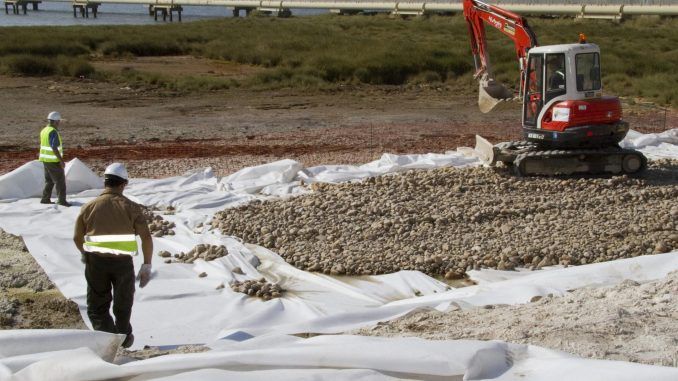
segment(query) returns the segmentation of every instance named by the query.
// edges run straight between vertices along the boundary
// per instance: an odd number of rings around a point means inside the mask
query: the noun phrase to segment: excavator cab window
[[[600,75],[600,62],[598,52],[592,53],[582,53],[576,55],[576,65],[577,87],[577,91],[589,91],[600,90],[601,86]]]
[[[546,75],[547,81],[545,103],[558,96],[566,94],[566,79],[565,58],[565,54],[546,54]]]
[[[525,98],[523,103],[524,111],[523,109],[524,116],[523,120],[525,125],[536,126],[537,118],[543,104],[542,100],[543,82],[543,64],[544,56],[540,54],[529,55],[528,68],[524,75],[526,75],[525,82]]]

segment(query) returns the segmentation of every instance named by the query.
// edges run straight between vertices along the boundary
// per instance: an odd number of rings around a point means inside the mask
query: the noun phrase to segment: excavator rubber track
[[[548,176],[582,174],[636,174],[642,172],[647,167],[647,160],[641,152],[616,146],[592,149],[550,150],[541,148],[527,142],[516,142],[517,144],[504,143],[500,149],[509,150],[515,158],[507,163],[518,176],[528,176],[543,175]]]
[[[524,141],[504,142],[493,145],[483,137],[477,135],[475,151],[478,156],[485,163],[491,166],[501,161],[517,175],[526,176],[543,175],[548,176],[582,174],[636,174],[641,172],[647,167],[647,158],[640,152],[635,150],[622,148],[616,145],[598,148],[572,149],[553,149],[545,148],[534,142]]]

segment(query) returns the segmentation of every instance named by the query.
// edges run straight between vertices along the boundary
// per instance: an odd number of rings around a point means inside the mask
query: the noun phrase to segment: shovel
[[[479,82],[479,97],[478,102],[479,108],[482,113],[488,113],[500,103],[513,99],[513,92],[500,83],[489,77],[488,73],[484,73]]]

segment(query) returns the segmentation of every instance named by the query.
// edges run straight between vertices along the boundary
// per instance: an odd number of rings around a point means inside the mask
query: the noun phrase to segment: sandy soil
[[[562,351],[589,358],[628,361],[667,366],[678,366],[678,311],[675,307],[678,302],[678,272],[672,272],[667,278],[657,281],[641,284],[628,280],[614,287],[600,288],[587,288],[574,291],[563,297],[534,298],[535,302],[522,305],[508,306],[489,306],[463,311],[456,309],[442,313],[436,311],[419,313],[358,331],[359,334],[378,336],[415,336],[435,340],[458,339],[502,340],[510,342],[532,344]]]

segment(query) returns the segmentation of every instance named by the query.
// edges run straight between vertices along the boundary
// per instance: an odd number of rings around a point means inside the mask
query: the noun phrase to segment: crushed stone
[[[226,209],[215,214],[211,225],[225,234],[236,236],[279,253],[286,261],[299,269],[336,275],[366,275],[390,273],[402,270],[418,270],[430,275],[454,279],[464,277],[467,270],[485,268],[510,270],[518,267],[536,269],[553,265],[578,265],[678,250],[678,160],[651,161],[649,167],[641,176],[559,177],[514,177],[504,170],[479,167],[411,171],[396,175],[384,175],[356,183],[329,184],[315,183],[311,185],[312,193],[282,200],[256,201],[239,207]]]

